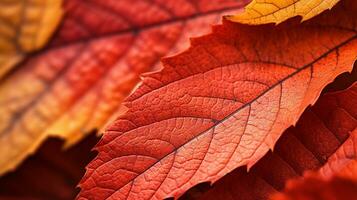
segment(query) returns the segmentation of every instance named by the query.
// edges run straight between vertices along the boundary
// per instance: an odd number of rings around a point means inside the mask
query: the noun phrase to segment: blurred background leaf
[[[55,30],[61,19],[62,13],[62,0],[1,0],[0,3],[0,78],[24,58],[26,54],[42,48],[44,46]]]

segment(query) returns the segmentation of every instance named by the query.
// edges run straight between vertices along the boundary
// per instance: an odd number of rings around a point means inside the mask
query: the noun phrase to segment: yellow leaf
[[[303,21],[307,20],[319,14],[325,10],[330,9],[340,0],[254,0],[245,7],[245,11],[239,14],[230,16],[226,16],[227,19],[232,21],[237,22],[248,24],[261,24],[274,23],[278,24],[292,17],[297,16],[301,16]]]
[[[0,78],[17,63],[22,60],[25,54],[38,49],[45,45],[60,21],[62,14],[62,0],[34,0],[30,1],[16,0],[2,0],[0,3]]]

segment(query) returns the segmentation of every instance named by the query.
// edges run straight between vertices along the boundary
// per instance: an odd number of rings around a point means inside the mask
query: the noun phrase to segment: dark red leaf
[[[95,155],[95,153],[90,151],[98,140],[95,134],[91,134],[75,146],[67,150],[63,150],[63,141],[52,138],[43,143],[35,154],[27,158],[21,166],[12,172],[0,177],[0,200],[65,200],[74,199],[79,190],[76,186],[83,175],[87,164]]]

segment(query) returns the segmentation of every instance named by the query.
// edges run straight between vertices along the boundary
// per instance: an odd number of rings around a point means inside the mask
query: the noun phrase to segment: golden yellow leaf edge
[[[278,24],[290,18],[297,16],[301,16],[303,21],[310,19],[324,11],[330,9],[337,4],[340,0],[254,0],[246,6],[243,12],[238,14],[234,15],[225,16],[225,18],[231,21],[236,22],[253,25],[273,23]]]

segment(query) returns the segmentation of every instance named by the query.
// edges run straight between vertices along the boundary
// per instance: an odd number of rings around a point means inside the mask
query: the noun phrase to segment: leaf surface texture
[[[344,178],[356,180],[356,150],[355,146],[356,142],[357,114],[356,104],[357,98],[357,84],[343,91],[333,92],[328,93],[322,96],[313,107],[307,109],[300,118],[296,126],[285,131],[279,140],[273,152],[270,152],[263,158],[248,172],[243,167],[235,170],[217,182],[209,189],[203,190],[198,187],[194,188],[183,196],[181,200],[187,199],[218,200],[231,200],[239,196],[241,200],[268,199],[270,196],[278,191],[283,191],[285,187],[289,187],[289,180],[294,180],[303,176],[306,171],[317,171],[313,172],[322,179],[329,179],[337,175]],[[354,70],[353,76],[356,75],[357,70]]]

